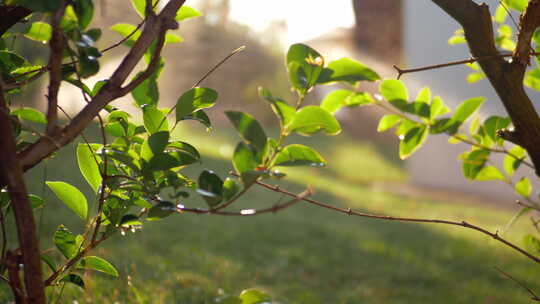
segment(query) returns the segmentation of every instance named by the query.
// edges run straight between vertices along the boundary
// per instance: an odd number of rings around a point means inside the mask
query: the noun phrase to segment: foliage
[[[341,133],[341,126],[335,115],[343,108],[362,106],[379,106],[391,112],[380,120],[378,131],[394,130],[399,139],[399,157],[408,158],[423,145],[430,135],[447,134],[452,142],[465,142],[472,147],[460,156],[464,177],[476,181],[499,180],[512,186],[525,203],[515,219],[533,210],[538,211],[540,203],[533,195],[533,186],[527,177],[519,175],[518,181],[512,180],[520,166],[536,167],[527,156],[533,146],[513,144],[505,134],[513,123],[509,117],[491,116],[482,120],[474,115],[484,102],[484,97],[473,97],[462,102],[454,109],[450,109],[439,96],[433,96],[429,88],[424,88],[412,99],[404,83],[396,79],[381,80],[377,73],[361,62],[348,58],[343,58],[327,63],[321,54],[305,44],[294,44],[288,49],[285,62],[291,88],[298,98],[293,102],[275,96],[266,88],[259,88],[260,97],[274,113],[280,129],[273,137],[251,114],[229,110],[226,115],[240,137],[232,156],[233,171],[225,177],[208,168],[193,177],[186,173],[189,168],[201,161],[200,153],[187,137],[177,141],[170,133],[187,120],[196,120],[209,129],[213,125],[206,112],[219,101],[219,92],[200,85],[204,78],[180,96],[172,109],[161,107],[158,80],[166,62],[160,55],[164,45],[183,42],[183,38],[172,32],[182,22],[201,15],[197,10],[183,5],[183,1],[172,0],[159,10],[155,1],[132,0],[133,7],[142,19],[139,25],[120,23],[110,27],[123,38],[110,48],[100,49],[95,45],[103,31],[98,28],[90,28],[94,8],[92,0],[58,1],[50,0],[41,2],[13,0],[6,5],[22,5],[42,18],[32,22],[22,32],[5,32],[0,39],[1,105],[5,120],[0,129],[7,150],[1,164],[5,189],[0,197],[0,221],[13,213],[20,239],[20,251],[4,247],[1,251],[2,275],[7,274],[16,302],[45,303],[44,287],[51,286],[49,294],[61,293],[66,282],[85,289],[81,271],[92,270],[116,277],[120,274],[112,263],[92,253],[101,243],[119,234],[142,229],[147,225],[178,213],[248,216],[284,209],[309,195],[309,191],[291,195],[292,201],[264,209],[245,209],[237,211],[226,209],[246,194],[254,184],[270,187],[262,181],[282,178],[286,176],[279,168],[297,166],[323,167],[328,161],[311,146],[289,142],[294,135],[309,136],[320,133],[332,136]],[[78,136],[84,138],[76,152],[80,173],[94,192],[89,198],[67,181],[45,181],[46,185],[84,225],[82,233],[61,224],[52,236],[55,248],[44,252],[31,249],[39,246],[31,208],[48,208],[47,202],[37,195],[27,196],[22,177],[22,169],[26,170],[50,156]],[[44,74],[49,74],[46,114],[31,107],[15,109],[10,99]],[[88,105],[63,127],[58,122],[58,93],[62,81],[78,87]],[[46,67],[23,57],[18,49],[8,46],[7,39],[18,36],[49,45],[50,57]],[[122,44],[128,48],[128,53],[111,77],[90,87],[87,79],[100,71],[100,58],[109,50]],[[499,8],[493,18],[498,27],[496,45],[503,50],[515,50],[520,44],[514,40],[504,12]],[[508,245],[499,235],[465,222],[396,218],[366,214],[315,203],[320,206],[349,214],[381,219],[447,223],[480,231]],[[239,295],[219,299],[219,303],[257,304],[271,302],[270,296],[260,290],[248,289]],[[130,93],[142,117],[142,124],[127,112],[109,105],[110,101]],[[342,89],[331,92],[317,105],[304,105],[305,98],[315,87],[338,83]],[[100,143],[89,142],[81,133],[97,116],[102,134]],[[531,253],[510,246],[537,262],[540,242],[535,235],[526,235],[525,241]],[[524,84],[539,91],[539,71],[537,66],[526,73]],[[359,90],[362,81],[379,82],[378,95]],[[527,1],[503,1],[500,6],[522,11],[527,8]],[[475,71],[468,78],[472,83],[485,77],[475,61],[468,65]],[[500,170],[489,157],[494,153],[506,154]],[[130,80],[126,79],[143,57],[146,66]],[[452,44],[466,42],[464,32],[459,31],[448,41]],[[193,206],[193,192],[205,201],[207,209]],[[48,267],[46,280],[41,277],[39,262]],[[22,256],[25,267],[19,270],[17,254]],[[540,44],[539,35],[537,30],[533,40],[537,49]],[[25,288],[18,279],[19,273],[24,273]]]

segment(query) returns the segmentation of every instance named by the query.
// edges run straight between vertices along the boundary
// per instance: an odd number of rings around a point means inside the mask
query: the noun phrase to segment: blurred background
[[[457,228],[382,222],[348,217],[300,204],[277,214],[244,219],[181,215],[148,225],[144,230],[112,242],[97,251],[100,256],[110,257],[123,275],[117,280],[89,273],[92,280],[86,292],[75,289],[66,290],[64,298],[77,297],[79,302],[98,303],[220,303],[218,299],[248,287],[267,289],[281,303],[479,303],[508,302],[526,298],[526,294],[492,268],[499,266],[534,287],[537,274],[527,261],[483,236]],[[294,101],[288,84],[283,55],[291,43],[303,42],[319,51],[328,61],[348,56],[366,64],[386,78],[396,78],[394,64],[403,68],[430,65],[469,57],[467,46],[449,46],[447,40],[460,26],[429,1],[399,0],[286,0],[263,1],[235,0],[189,0],[185,3],[203,12],[203,16],[181,24],[178,33],[185,41],[165,48],[166,65],[160,80],[160,107],[172,107],[179,96],[231,51],[245,44],[246,50],[232,58],[201,84],[219,91],[218,105],[208,112],[214,124],[213,131],[189,122],[179,127],[176,136],[194,144],[204,156],[203,163],[189,172],[196,176],[203,168],[215,168],[224,176],[231,168],[229,160],[238,137],[223,114],[225,110],[235,109],[251,113],[272,132],[276,131],[277,122],[267,104],[258,98],[257,86],[267,87],[276,96]],[[344,132],[338,136],[295,137],[292,141],[314,145],[330,163],[327,168],[289,169],[283,187],[297,192],[309,186],[316,190],[315,198],[333,204],[376,213],[472,221],[491,230],[503,228],[516,208],[512,188],[497,182],[470,183],[462,177],[457,155],[469,148],[462,145],[450,145],[444,135],[434,136],[408,161],[398,160],[398,138],[390,132],[380,134],[376,132],[378,120],[385,113],[375,107],[343,109],[339,116]],[[481,114],[503,113],[499,101],[486,80],[470,85],[465,79],[469,68],[459,66],[443,69],[403,75],[412,96],[425,85],[452,107],[472,96],[488,97]],[[43,180],[68,180],[87,188],[76,166],[74,148],[70,146],[29,174],[31,191],[45,194],[55,211],[52,222],[42,222],[45,245],[59,222],[76,231],[80,225],[63,216],[65,209],[43,185]],[[139,24],[140,20],[127,0],[108,1],[100,0],[94,25],[105,28],[99,47],[106,47],[122,38],[107,28],[117,23]],[[100,73],[88,80],[89,84],[108,77],[127,51],[126,47],[119,47],[102,57]],[[77,88],[63,84],[60,104],[72,114],[84,106],[84,102]],[[285,200],[274,193],[254,191],[239,205],[251,208]],[[17,98],[21,102],[35,101],[39,105],[45,103],[43,82]],[[531,230],[528,221],[522,221],[504,235],[518,242],[523,234]],[[137,114],[130,95],[114,103]],[[306,102],[318,103],[329,90],[315,90]],[[98,133],[93,126],[86,135],[97,140]],[[375,92],[376,85],[363,85],[359,88]],[[487,3],[495,7],[499,1],[491,0]]]

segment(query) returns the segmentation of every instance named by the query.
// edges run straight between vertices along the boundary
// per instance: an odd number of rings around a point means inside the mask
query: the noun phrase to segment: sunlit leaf
[[[425,141],[427,137],[428,133],[426,126],[422,126],[414,127],[408,131],[400,142],[399,151],[399,155],[401,159],[405,159],[411,155],[419,148],[420,148]]]
[[[189,90],[183,94],[178,100],[176,104],[176,120],[178,121],[183,119],[187,115],[189,115],[198,110],[211,107],[214,105],[218,97],[218,93],[214,90],[209,88],[196,87]]]
[[[85,197],[78,189],[71,185],[67,183],[58,181],[47,181],[46,184],[66,206],[78,215],[81,219],[85,220],[87,216],[88,205],[87,201]]]
[[[532,185],[529,179],[525,177],[523,177],[516,183],[514,188],[515,188],[516,193],[524,197],[528,197],[531,195],[532,189]]]
[[[387,130],[393,127],[397,124],[402,120],[402,117],[398,115],[394,114],[385,114],[380,120],[377,129],[378,132],[382,132]]]
[[[278,166],[306,166],[321,167],[326,165],[326,162],[322,156],[316,151],[310,147],[298,144],[292,144],[287,146],[286,146],[278,153],[273,165]]]
[[[50,40],[52,36],[52,26],[47,23],[39,21],[37,21],[30,24],[30,25],[26,30],[24,33],[24,36],[30,39],[41,42],[46,42]]]
[[[78,262],[77,268],[88,269],[99,271],[115,277],[118,277],[118,271],[116,270],[114,266],[107,261],[99,257],[95,256],[87,256],[83,258],[82,258],[79,263]]]
[[[102,178],[98,163],[101,163],[101,159],[98,157],[97,152],[103,145],[93,144],[80,143],[77,147],[77,152],[76,150],[78,164],[82,175],[94,191],[96,193],[97,193],[102,181]]]
[[[302,108],[298,111],[290,122],[285,127],[286,133],[295,132],[302,134],[311,134],[323,131],[329,135],[338,135],[341,131],[341,127],[339,123],[331,113],[317,106],[310,105]]]

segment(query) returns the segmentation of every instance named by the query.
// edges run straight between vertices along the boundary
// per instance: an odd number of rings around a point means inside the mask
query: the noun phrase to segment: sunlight
[[[295,1],[277,0],[269,2],[242,0],[231,0],[231,5],[230,18],[236,22],[247,25],[255,32],[261,32],[269,28],[274,22],[283,21],[286,23],[286,32],[282,34],[281,38],[284,46],[294,43],[311,39],[339,27],[352,27],[354,24],[354,16],[351,1],[347,0],[340,0],[328,6],[328,1],[320,0],[299,0]]]

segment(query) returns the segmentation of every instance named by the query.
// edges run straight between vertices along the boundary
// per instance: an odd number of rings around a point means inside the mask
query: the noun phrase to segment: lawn
[[[251,217],[227,217],[186,214],[175,215],[158,222],[147,223],[143,230],[114,238],[95,251],[96,255],[107,258],[121,272],[118,279],[91,272],[86,273],[86,291],[74,286],[65,286],[60,303],[115,303],[219,303],[220,297],[253,287],[268,291],[278,303],[527,303],[529,294],[496,271],[493,266],[503,269],[533,288],[538,288],[538,266],[488,237],[463,228],[429,224],[415,224],[380,221],[344,215],[303,203],[299,203],[278,213]],[[329,139],[322,137],[301,140],[318,146],[330,163],[328,168],[311,168],[288,170],[287,181],[278,181],[283,188],[298,192],[309,186],[315,190],[313,198],[338,206],[394,215],[465,220],[493,230],[501,227],[513,216],[507,211],[472,205],[455,197],[444,201],[434,201],[428,198],[403,196],[386,192],[377,185],[383,184],[388,187],[406,182],[406,174],[395,159],[378,153],[379,148],[368,143],[352,142],[344,136]],[[44,180],[65,180],[80,185],[84,184],[75,165],[73,147],[68,147],[55,158],[29,173],[30,189],[39,195],[43,190],[49,207],[37,212],[40,223],[44,248],[50,247],[51,235],[58,224],[63,223],[76,232],[83,228],[42,184]],[[238,139],[232,134],[217,134],[217,139],[199,130],[183,129],[175,136],[194,138],[191,142],[204,154],[203,163],[190,170],[191,175],[205,168],[213,168],[223,176],[232,167],[226,159]],[[285,201],[279,194],[255,187],[235,208],[254,208]],[[509,239],[518,243],[521,236],[531,228],[524,220],[504,235]],[[7,289],[3,287],[0,302],[6,302],[10,296]],[[200,201],[185,201],[185,205],[199,205]],[[51,299],[56,301],[58,294],[51,294]]]

